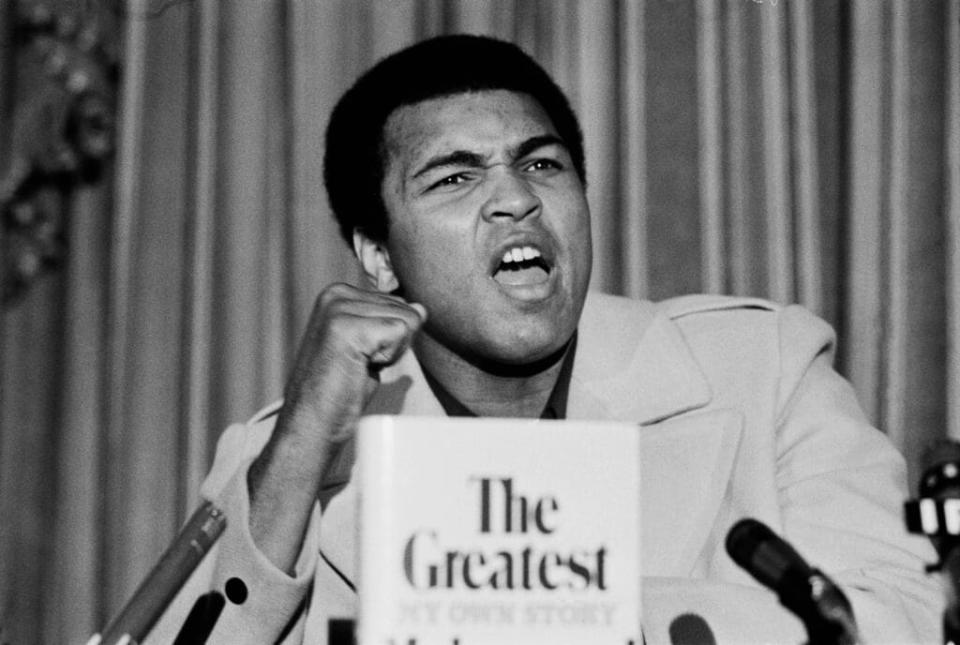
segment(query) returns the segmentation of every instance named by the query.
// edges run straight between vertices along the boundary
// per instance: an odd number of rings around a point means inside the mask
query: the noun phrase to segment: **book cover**
[[[522,643],[640,645],[640,522],[639,429],[633,425],[603,422],[395,417],[379,416],[362,419],[357,439],[360,492],[359,611],[358,642],[362,645],[470,645]]]

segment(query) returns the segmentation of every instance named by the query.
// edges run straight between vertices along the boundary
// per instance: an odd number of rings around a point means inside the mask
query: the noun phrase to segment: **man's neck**
[[[415,342],[414,351],[422,366],[451,394],[471,411],[480,416],[527,418],[536,418],[540,416],[549,399],[563,364],[564,351],[559,352],[536,369],[517,368],[515,372],[509,369],[485,370],[458,355],[425,334],[421,334]]]

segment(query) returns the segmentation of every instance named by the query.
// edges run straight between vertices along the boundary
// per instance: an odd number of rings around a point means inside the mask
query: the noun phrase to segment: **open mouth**
[[[493,276],[494,280],[503,285],[512,286],[520,286],[541,284],[548,280],[552,269],[538,248],[530,245],[523,245],[507,249],[494,271]]]

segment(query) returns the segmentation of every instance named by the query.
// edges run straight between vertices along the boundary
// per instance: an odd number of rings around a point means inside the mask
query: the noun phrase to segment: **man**
[[[828,326],[796,306],[783,308],[758,300],[695,296],[656,304],[587,293],[592,256],[580,128],[563,94],[536,63],[511,44],[460,35],[426,41],[379,62],[339,102],[328,129],[325,179],[332,208],[368,279],[367,288],[332,285],[318,299],[281,406],[274,406],[246,426],[232,426],[223,437],[203,495],[218,499],[230,519],[227,532],[157,627],[152,640],[165,643],[176,632],[194,598],[208,588],[227,590],[228,601],[212,642],[325,642],[328,618],[354,615],[355,486],[350,480],[353,433],[360,415],[373,413],[612,419],[642,425],[645,535],[642,545],[644,631],[649,641],[663,639],[670,620],[690,610],[703,616],[719,641],[801,642],[803,628],[725,555],[722,542],[730,526],[742,516],[755,516],[785,535],[805,556],[831,574],[850,596],[866,640],[912,642],[938,639],[939,592],[922,568],[934,556],[925,541],[904,535],[898,508],[905,496],[902,460],[884,436],[866,423],[847,384],[830,367],[833,338]]]

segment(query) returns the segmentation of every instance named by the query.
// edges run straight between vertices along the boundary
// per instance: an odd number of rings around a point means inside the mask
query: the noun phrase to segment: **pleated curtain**
[[[82,643],[124,603],[198,501],[198,489],[222,429],[280,396],[285,376],[317,292],[330,281],[357,281],[357,269],[330,216],[322,183],[323,132],[334,101],[373,61],[409,43],[440,33],[484,33],[515,41],[538,59],[568,93],[584,125],[595,245],[593,289],[656,300],[693,291],[750,295],[803,304],[828,320],[839,333],[838,368],[851,379],[869,416],[906,454],[914,483],[924,447],[937,437],[960,437],[960,0],[409,0],[167,1],[129,0],[116,23],[122,54],[118,149],[109,178],[75,193],[67,206],[69,254],[65,265],[0,314],[0,641]],[[0,40],[11,36],[6,12],[0,15]],[[0,110],[0,130],[9,127],[9,109]],[[12,72],[0,65],[5,93]]]

